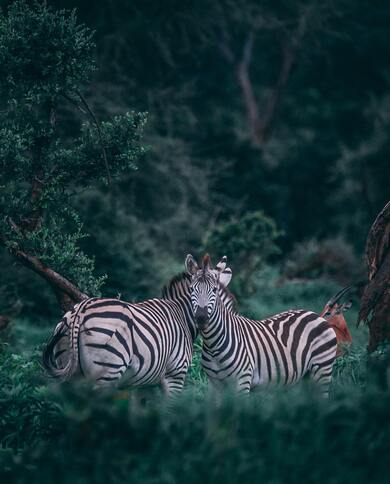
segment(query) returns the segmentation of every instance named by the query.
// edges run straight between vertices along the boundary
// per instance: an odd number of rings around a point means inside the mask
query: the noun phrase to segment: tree
[[[364,320],[368,322],[370,335],[368,349],[371,352],[377,349],[378,345],[390,340],[390,200],[378,215],[373,224],[368,235],[365,256],[368,269],[368,282],[362,295],[361,304],[358,321]]]
[[[234,218],[228,221],[218,223],[214,225],[206,235],[204,242],[204,251],[210,251],[216,259],[217,258],[226,255],[233,265],[233,270],[237,272],[234,281],[234,292],[240,296],[249,294],[253,289],[253,278],[256,272],[259,271],[270,257],[279,253],[277,241],[282,234],[277,228],[275,222],[260,211],[247,213],[239,218]]]
[[[20,262],[44,278],[54,290],[63,309],[67,309],[89,295],[98,295],[105,278],[94,276],[94,260],[79,249],[79,243],[86,235],[73,201],[77,193],[99,183],[110,183],[121,174],[136,169],[136,161],[144,151],[140,141],[146,114],[133,112],[115,116],[111,120],[100,123],[81,91],[95,72],[93,32],[83,25],[78,24],[74,11],[55,11],[44,3],[34,2],[31,6],[22,0],[12,3],[0,20],[0,96],[2,108],[0,118],[0,244]],[[71,109],[72,116],[65,115],[65,109]],[[85,118],[81,125],[80,116]]]
[[[224,219],[249,211],[264,209],[284,231],[283,254],[297,242],[341,235],[360,252],[366,242],[361,230],[386,201],[390,172],[385,165],[390,147],[386,137],[389,111],[386,101],[389,75],[386,62],[377,61],[389,55],[389,8],[386,4],[369,9],[365,0],[344,0],[340,2],[308,0],[274,2],[249,0],[200,0],[196,3],[166,0],[163,5],[153,0],[101,2],[93,9],[80,0],[51,0],[59,5],[78,5],[80,15],[98,28],[97,49],[100,69],[93,86],[93,100],[103,108],[113,113],[127,105],[153,113],[148,120],[148,142],[153,146],[143,165],[131,180],[138,224],[148,224],[155,246],[179,259],[190,247],[196,251],[208,220],[217,206]],[[237,78],[238,66],[243,60],[244,49],[250,33],[253,37],[252,53],[247,71],[263,132],[261,149],[254,141],[242,90]],[[367,149],[359,150],[362,139],[366,145],[372,138],[377,150],[367,158]],[[375,124],[384,135],[385,143],[377,143]],[[355,150],[365,158],[355,163]],[[110,88],[110,102],[106,103],[106,90]],[[233,63],[228,60],[227,48],[233,55]],[[121,183],[126,195],[129,184]],[[138,55],[139,44],[146,55]],[[380,109],[369,108],[374,102]]]

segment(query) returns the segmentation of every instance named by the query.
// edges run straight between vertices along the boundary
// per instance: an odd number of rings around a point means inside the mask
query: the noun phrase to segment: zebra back
[[[151,336],[151,331],[156,334],[163,329],[159,325],[161,321],[172,321],[170,333],[181,332],[183,337],[175,339],[177,345],[184,345],[185,348],[175,348],[175,354],[182,355],[186,359],[191,358],[193,342],[198,333],[194,323],[189,291],[190,278],[187,274],[183,273],[176,276],[164,287],[162,299],[155,299],[133,304],[118,300],[99,298],[92,298],[82,301],[66,314],[56,328],[43,353],[43,363],[49,374],[63,380],[70,379],[78,370],[82,371],[80,360],[79,337],[83,333],[83,350],[85,354],[85,347],[92,347],[111,352],[113,360],[104,362],[99,358],[91,363],[109,367],[120,367],[119,361],[114,361],[120,352],[128,353],[123,359],[130,365],[131,351],[134,346],[132,339],[132,331],[140,325],[146,328],[137,330],[139,335],[144,330],[147,334],[143,337],[145,341]],[[233,313],[236,299],[226,290],[221,290],[221,300],[225,307]],[[116,338],[117,348],[114,343],[109,344],[107,339]],[[149,329],[145,327],[144,321],[147,313]],[[92,317],[94,322],[92,329],[89,323],[85,326],[86,321],[91,321]],[[160,354],[165,352],[162,348]]]

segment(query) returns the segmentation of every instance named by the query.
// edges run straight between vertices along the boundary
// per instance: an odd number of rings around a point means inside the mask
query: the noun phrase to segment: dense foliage
[[[248,212],[240,218],[234,218],[228,221],[220,223],[211,228],[204,241],[204,251],[208,250],[217,257],[223,254],[227,256],[229,260],[233,260],[238,273],[233,282],[233,290],[238,295],[250,293],[253,288],[253,283],[252,279],[255,273],[264,267],[265,263],[270,256],[280,253],[276,242],[280,234],[276,228],[274,221],[259,211],[255,212]]]
[[[7,482],[109,482],[137,481],[148,482],[232,482],[246,481],[300,482],[304,479],[340,483],[350,479],[356,482],[385,482],[390,433],[388,411],[390,394],[386,370],[389,355],[382,351],[372,356],[371,370],[367,373],[363,334],[354,329],[354,346],[345,356],[337,361],[331,398],[325,401],[303,384],[291,389],[261,391],[249,397],[238,399],[227,393],[221,406],[217,407],[212,397],[206,390],[206,380],[199,366],[199,345],[184,393],[177,401],[168,404],[162,400],[158,389],[130,391],[96,392],[84,382],[76,382],[59,386],[47,380],[40,366],[40,342],[49,329],[33,330],[28,322],[19,321],[8,333],[7,344],[0,347],[0,413],[0,470],[1,479]],[[317,299],[318,287],[308,285],[305,296],[288,290],[285,296],[299,306],[302,299]]]
[[[161,399],[159,389],[96,392],[85,381],[58,385],[47,379],[40,365],[43,343],[62,314],[48,284],[14,259],[32,255],[76,284],[82,291],[133,300],[157,296],[162,285],[183,268],[185,254],[209,251],[215,259],[228,254],[241,313],[258,319],[292,307],[321,311],[326,301],[343,286],[363,275],[362,252],[369,226],[389,196],[389,34],[390,4],[365,0],[317,1],[200,0],[196,2],[141,0],[90,1],[83,0],[3,1],[0,21],[0,316],[15,318],[0,335],[0,481],[25,483],[140,482],[146,483],[205,482],[387,482],[390,432],[389,348],[385,346],[366,358],[367,328],[353,328],[356,311],[346,316],[353,335],[353,347],[335,363],[331,399],[323,402],[305,383],[289,390],[265,390],[244,400],[226,394],[219,408],[207,391],[207,381],[200,367],[200,340],[197,345],[183,396],[169,405]]]
[[[10,173],[1,181],[2,213],[10,203],[22,219],[31,218],[28,195],[29,186],[19,183],[31,175],[33,156],[28,150],[41,123],[50,145],[43,168],[46,182],[54,163],[59,171],[42,200],[49,208],[42,228],[30,231],[24,243],[90,292],[96,292],[105,274],[109,275],[102,293],[134,300],[157,295],[160,287],[179,268],[186,253],[199,251],[211,230],[260,211],[273,220],[282,235],[277,241],[281,251],[274,260],[286,265],[292,277],[315,277],[329,274],[345,284],[362,276],[361,256],[368,228],[388,197],[389,172],[387,168],[389,107],[388,96],[388,24],[390,10],[386,2],[373,6],[365,0],[277,2],[203,0],[195,3],[142,1],[95,2],[93,8],[82,0],[49,0],[55,8],[77,8],[78,19],[90,27],[82,27],[72,15],[38,6],[35,14],[18,4],[12,7],[10,17],[3,16],[1,57],[3,121],[2,164]],[[118,163],[130,169],[135,159],[123,144],[126,138],[138,153],[128,130],[142,126],[144,117],[121,117],[128,109],[149,113],[145,136],[149,149],[137,171],[126,170],[108,187],[104,185],[107,175],[103,154],[94,123],[60,94],[64,91],[85,110],[76,92],[81,88],[99,120],[121,115],[109,125],[101,123],[107,155],[116,158],[108,163],[113,176]],[[24,310],[42,314],[40,298],[52,300],[39,280],[18,269],[11,292],[23,300]],[[50,125],[51,116],[42,96],[42,89],[58,103],[55,132]],[[288,261],[297,262],[296,253],[305,255],[308,244],[316,263],[292,268]],[[89,188],[76,196],[65,214],[70,183]],[[28,109],[28,97],[40,95],[40,102],[22,123],[16,123]],[[16,244],[21,241],[2,215],[1,226]],[[122,150],[127,162],[108,150],[111,143]],[[60,197],[54,181],[60,181],[67,187]],[[80,164],[92,170],[86,178],[80,171]],[[45,81],[32,86],[39,70]],[[9,266],[9,258],[1,252],[2,263]],[[88,127],[80,132],[80,121],[88,122]],[[252,91],[252,112],[247,101]],[[96,272],[91,280],[93,258]],[[97,30],[92,41],[90,29]],[[44,48],[36,48],[44,38]]]
[[[12,4],[0,20],[0,97],[2,101],[0,145],[0,242],[23,260],[23,254],[34,257],[72,281],[80,290],[92,294],[98,294],[105,277],[95,277],[93,258],[80,250],[79,243],[85,235],[79,213],[74,203],[75,195],[83,189],[136,168],[135,161],[144,152],[139,139],[145,118],[144,114],[130,113],[114,116],[110,121],[98,122],[81,91],[90,79],[95,69],[93,53],[95,47],[90,29],[77,23],[75,13],[54,10],[39,1],[30,6],[23,0]],[[71,139],[62,112],[64,105],[77,108],[89,116]]]

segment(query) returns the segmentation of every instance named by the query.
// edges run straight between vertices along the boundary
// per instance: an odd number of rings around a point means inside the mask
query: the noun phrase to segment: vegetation
[[[385,352],[377,353],[377,362],[382,361],[382,366],[367,370],[365,351],[367,333],[364,328],[353,328],[354,343],[349,352],[336,362],[331,399],[324,401],[304,383],[288,390],[276,389],[257,392],[248,398],[238,399],[227,393],[220,408],[215,406],[213,398],[207,391],[207,382],[199,366],[199,346],[182,396],[170,405],[160,399],[158,389],[130,391],[95,392],[84,381],[58,385],[47,379],[40,366],[40,347],[51,328],[34,329],[28,321],[20,320],[7,330],[7,343],[1,347],[0,422],[1,445],[0,460],[1,476],[5,482],[84,482],[91,479],[96,482],[140,481],[145,482],[181,482],[183,478],[191,482],[230,482],[259,480],[279,482],[300,482],[303,478],[331,482],[345,482],[346,477],[357,482],[385,482],[390,431],[387,415],[390,395],[386,374]],[[320,287],[314,283],[308,283],[304,294],[286,287],[281,289],[281,306],[288,299],[298,307],[309,301],[312,306],[318,300]],[[333,292],[334,286],[322,286],[321,291]],[[273,304],[267,311],[265,301],[262,308],[268,313],[274,310]]]
[[[185,254],[209,251],[214,258],[227,254],[241,313],[258,319],[289,308],[322,309],[328,299],[344,285],[367,279],[362,255],[369,227],[388,200],[390,181],[389,25],[390,5],[359,0],[323,1],[200,0],[196,2],[125,0],[92,3],[85,0],[3,1],[0,21],[0,339],[0,481],[24,483],[139,482],[147,483],[202,482],[387,482],[387,459],[390,451],[389,404],[389,347],[384,345],[367,357],[368,327],[354,325],[358,311],[358,300],[346,317],[353,335],[353,346],[335,363],[331,399],[324,401],[305,383],[290,389],[266,389],[243,400],[226,393],[220,406],[216,406],[200,366],[199,340],[183,395],[172,403],[161,400],[159,389],[95,392],[86,381],[58,385],[47,378],[41,367],[42,346],[66,308],[87,295],[119,296],[130,301],[156,297],[170,277],[182,270]],[[381,244],[370,244],[374,263],[386,253]],[[386,281],[389,274],[379,270],[380,281]]]
[[[2,15],[0,22],[0,95],[4,105],[1,111],[0,178],[0,240],[3,246],[20,261],[48,281],[55,290],[64,310],[87,295],[97,295],[105,278],[93,276],[94,262],[79,247],[79,242],[85,235],[79,214],[72,201],[78,191],[106,178],[118,177],[123,171],[136,169],[135,161],[143,151],[140,141],[140,132],[145,120],[144,115],[135,112],[116,116],[110,121],[99,123],[81,91],[82,87],[90,78],[95,68],[92,33],[88,28],[77,24],[75,14],[49,9],[45,3],[34,2],[32,8],[25,1],[17,1],[8,8],[7,15]],[[78,136],[63,135],[61,109],[64,102],[88,115],[88,121],[83,124]]]
[[[11,14],[2,16],[2,95],[2,125],[12,133],[1,138],[10,160],[1,159],[1,228],[10,244],[22,244],[85,292],[136,300],[154,296],[187,254],[199,252],[209,231],[262,211],[283,235],[276,240],[281,251],[271,259],[284,265],[292,277],[316,277],[327,274],[345,284],[366,275],[362,256],[369,227],[388,199],[389,172],[387,168],[388,150],[388,22],[390,11],[385,3],[373,7],[364,0],[325,1],[320,3],[309,0],[275,2],[204,0],[192,4],[167,0],[162,8],[155,0],[122,0],[90,6],[85,0],[48,0],[53,10],[41,7],[22,8],[12,0],[3,1],[4,13],[11,4]],[[35,213],[31,203],[32,166],[24,170],[33,157],[24,144],[36,140],[38,120],[45,131],[49,148],[43,159],[46,183],[53,161],[64,178],[64,195],[76,188],[69,201],[55,189],[46,207],[41,230],[28,230],[21,241],[6,216],[19,225]],[[19,266],[1,282],[4,292],[19,302],[16,309],[4,298],[4,312],[44,318],[61,316],[56,301],[39,278]],[[109,138],[103,144],[110,159],[110,142],[128,154],[122,137],[108,128],[115,125],[123,135],[133,127],[125,112],[149,112],[144,137],[148,150],[135,172],[132,168],[138,148],[132,144],[133,156],[121,158],[120,167],[127,168],[115,179],[116,164],[107,159],[112,181],[107,187],[108,176],[101,143],[93,120],[60,94],[64,92],[83,109],[87,110],[76,91],[84,96]],[[54,95],[56,118],[54,131],[42,95],[38,104],[35,96],[33,120],[22,117],[28,106],[26,96],[37,94],[36,80],[44,74],[45,97]],[[317,255],[301,267],[288,266],[310,244]],[[92,149],[95,156],[89,157],[90,177],[79,177],[81,158]],[[9,268],[15,260],[0,248],[1,264]],[[17,50],[12,50],[16,29],[22,26]],[[77,16],[68,17],[60,8],[77,9]],[[11,158],[17,155],[20,160],[18,176]],[[235,275],[239,275],[239,265],[231,258]],[[135,114],[134,122],[140,127],[144,119]],[[16,131],[16,121],[11,115],[24,119]],[[34,29],[34,45],[29,40]]]
[[[229,261],[233,260],[238,273],[233,282],[233,291],[238,295],[250,293],[253,289],[253,283],[252,279],[255,273],[262,268],[269,257],[279,253],[279,251],[276,241],[281,234],[276,228],[274,221],[262,213],[264,212],[249,212],[238,219],[232,219],[228,221],[220,223],[211,228],[209,233],[205,235],[204,246],[204,251],[210,250],[217,257],[222,254],[227,255]]]

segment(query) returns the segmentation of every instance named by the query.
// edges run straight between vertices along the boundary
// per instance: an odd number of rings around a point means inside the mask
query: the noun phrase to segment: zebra
[[[326,320],[314,312],[302,310],[290,310],[259,321],[249,319],[225,308],[218,295],[228,286],[232,276],[232,270],[226,267],[226,255],[212,270],[209,254],[204,255],[200,268],[191,254],[186,256],[185,265],[187,272],[191,277],[191,300],[195,321],[203,339],[201,364],[213,387],[220,390],[229,383],[240,393],[249,393],[254,387],[276,383],[293,384],[307,375],[320,386],[323,394],[327,397],[331,378],[333,364],[336,356],[337,341],[335,333]]]
[[[193,344],[198,332],[193,317],[189,292],[190,278],[185,272],[176,276],[164,287],[162,299],[153,299],[137,303],[129,303],[118,299],[100,298],[90,298],[82,301],[70,311],[66,313],[55,329],[43,353],[43,365],[51,376],[64,380],[77,376],[83,376],[95,382],[97,386],[122,384],[132,386],[141,386],[159,383],[165,394],[169,396],[175,395],[182,390],[187,372],[192,360]],[[220,296],[228,308],[232,308],[234,304],[234,296],[224,293]]]

